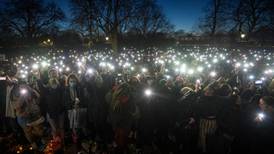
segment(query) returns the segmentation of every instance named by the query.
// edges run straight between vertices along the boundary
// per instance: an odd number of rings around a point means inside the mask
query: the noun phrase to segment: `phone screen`
[[[259,85],[263,83],[263,81],[262,80],[258,80],[254,82],[256,83],[255,84]]]

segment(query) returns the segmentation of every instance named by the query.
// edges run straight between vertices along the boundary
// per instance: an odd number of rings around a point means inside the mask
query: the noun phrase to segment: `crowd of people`
[[[268,154],[274,152],[274,82],[272,78],[271,61],[274,56],[267,51],[248,51],[230,50],[222,48],[187,48],[182,51],[171,50],[166,52],[150,49],[146,51],[137,51],[125,48],[123,52],[114,54],[108,51],[81,53],[76,52],[52,51],[43,55],[21,56],[9,59],[10,67],[2,70],[1,85],[1,98],[1,125],[0,134],[7,136],[11,135],[18,140],[24,136],[35,151],[45,151],[49,141],[54,145],[53,151],[58,152],[69,153],[69,145],[76,145],[78,151],[89,153],[204,153],[263,153]],[[9,150],[2,147],[5,152]]]

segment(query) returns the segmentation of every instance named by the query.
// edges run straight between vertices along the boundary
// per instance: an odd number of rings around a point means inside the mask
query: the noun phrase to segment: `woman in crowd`
[[[31,144],[32,148],[35,149],[43,150],[44,146],[43,139],[42,141],[43,131],[43,123],[45,120],[43,116],[41,116],[40,109],[38,105],[40,94],[39,96],[38,92],[26,85],[17,85],[12,91],[11,99],[14,103],[15,105],[15,109],[14,107],[16,114],[18,123],[21,127],[23,130],[25,134],[25,136]]]
[[[259,99],[257,112],[252,113],[253,117],[253,118],[251,130],[249,136],[251,144],[250,151],[252,153],[259,153],[266,154],[270,152],[270,151],[274,152],[274,141],[273,143],[274,134],[273,129],[274,131],[274,98],[270,96],[264,96]]]
[[[69,127],[72,131],[72,138],[74,143],[77,143],[79,138],[80,133],[86,133],[85,127],[86,129],[87,115],[87,106],[85,101],[84,100],[83,90],[77,77],[75,74],[70,74],[68,77],[67,81],[68,85],[65,90],[64,93],[65,108],[68,115],[69,123]]]
[[[132,97],[132,90],[129,84],[127,83],[122,83],[122,84],[114,88],[111,98],[110,102],[109,118],[109,122],[111,123],[114,133],[114,139],[115,143],[118,147],[118,151],[122,153],[123,152],[125,151],[129,143],[128,138],[130,131],[131,131],[134,124],[134,117],[136,109],[135,103]]]
[[[199,145],[203,153],[204,152],[213,152],[216,150],[214,146],[214,144],[216,140],[215,135],[217,128],[217,123],[216,119],[218,114],[220,110],[221,101],[216,95],[216,85],[212,84],[211,84],[205,88],[204,93],[198,101],[196,111],[197,117],[199,121]]]
[[[61,86],[59,82],[56,78],[51,78],[48,83],[48,87],[44,88],[44,92],[43,93],[46,97],[46,116],[51,128],[52,135],[54,142],[58,142],[62,145],[63,145],[64,137],[64,114],[65,116],[64,107],[63,92]]]

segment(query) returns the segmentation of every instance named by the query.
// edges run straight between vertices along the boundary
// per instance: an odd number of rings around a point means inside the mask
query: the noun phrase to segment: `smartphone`
[[[255,83],[256,85],[260,85],[264,83],[263,82],[262,80],[256,80]]]

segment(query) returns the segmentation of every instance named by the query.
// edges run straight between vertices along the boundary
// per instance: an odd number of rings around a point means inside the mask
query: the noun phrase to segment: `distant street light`
[[[105,37],[106,41],[110,40],[109,39],[109,37]]]
[[[53,46],[53,42],[49,37],[47,40],[46,38],[43,42],[42,40],[42,45],[45,46]]]
[[[241,34],[241,38],[243,39],[247,36],[245,34]]]

